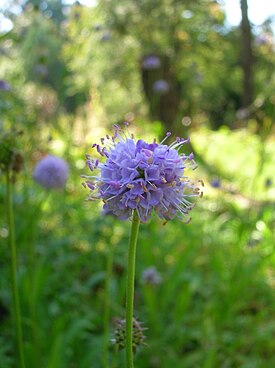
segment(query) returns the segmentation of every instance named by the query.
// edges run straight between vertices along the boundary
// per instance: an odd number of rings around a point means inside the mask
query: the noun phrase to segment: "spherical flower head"
[[[145,57],[142,64],[142,68],[146,70],[154,70],[159,68],[161,64],[160,61],[160,60],[157,56],[153,55],[152,55]]]
[[[153,87],[154,92],[158,93],[159,94],[166,94],[169,90],[170,88],[168,82],[164,80],[161,79],[154,82]]]
[[[179,215],[187,221],[191,220],[188,214],[194,205],[187,198],[201,195],[201,181],[195,182],[185,176],[185,170],[188,166],[194,168],[193,154],[187,155],[178,152],[182,146],[189,141],[178,138],[169,145],[163,144],[170,134],[169,132],[161,143],[147,143],[142,140],[136,140],[132,134],[115,126],[115,133],[114,137],[107,136],[101,139],[103,147],[96,144],[92,145],[102,157],[106,157],[106,163],[100,163],[87,154],[87,163],[91,171],[100,170],[100,175],[87,176],[83,175],[87,180],[83,185],[91,190],[88,200],[102,199],[104,204],[103,208],[106,213],[112,213],[120,219],[130,219],[134,209],[142,222],[147,222],[154,210],[161,219],[168,221]]]
[[[56,189],[64,187],[68,177],[68,164],[62,159],[58,157],[50,155],[48,155],[38,162],[34,170],[33,177],[35,181],[39,183],[43,187],[49,189]]]

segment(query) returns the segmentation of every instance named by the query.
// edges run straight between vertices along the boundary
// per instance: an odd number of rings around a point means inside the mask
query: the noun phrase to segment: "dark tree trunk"
[[[167,131],[172,131],[175,129],[174,125],[176,121],[179,105],[180,100],[179,95],[177,88],[177,83],[173,74],[171,71],[171,60],[166,56],[161,56],[161,68],[156,70],[142,70],[142,78],[144,91],[148,102],[150,115],[152,119],[156,119],[162,121]],[[164,93],[157,93],[153,88],[154,82],[159,80],[164,80],[169,84],[169,89]]]
[[[248,7],[247,0],[240,0],[241,9],[242,17],[241,23],[242,41],[242,52],[241,52],[243,72],[243,107],[246,107],[252,104],[253,98],[253,63],[252,42],[251,27],[250,22],[248,16]]]

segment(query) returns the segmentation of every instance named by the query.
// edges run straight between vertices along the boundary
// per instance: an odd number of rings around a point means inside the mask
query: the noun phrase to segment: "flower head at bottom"
[[[123,319],[122,320],[118,319],[116,322],[115,337],[110,341],[117,346],[118,350],[123,350],[126,346],[126,321],[127,320]],[[146,346],[146,343],[144,341],[146,338],[144,334],[143,333],[147,328],[142,327],[143,323],[139,321],[135,318],[134,317],[132,321],[133,325],[133,333],[132,337],[133,343],[133,351],[136,352],[138,346],[142,346],[142,345]]]

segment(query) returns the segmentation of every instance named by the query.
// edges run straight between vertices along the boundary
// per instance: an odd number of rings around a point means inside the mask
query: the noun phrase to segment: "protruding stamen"
[[[171,132],[167,132],[165,137],[160,143],[160,145],[164,143],[162,142],[166,142],[165,141],[171,134]]]

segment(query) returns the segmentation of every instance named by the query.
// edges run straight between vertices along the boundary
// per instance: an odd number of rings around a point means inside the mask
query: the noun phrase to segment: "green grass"
[[[135,314],[145,324],[148,346],[140,349],[136,357],[136,368],[183,368],[234,368],[270,368],[275,366],[275,306],[274,199],[274,188],[266,189],[263,183],[267,177],[274,178],[274,140],[266,143],[264,147],[257,137],[246,132],[221,131],[214,133],[204,130],[193,134],[194,147],[203,155],[208,166],[201,166],[196,176],[206,179],[206,192],[193,211],[191,224],[185,225],[178,221],[169,222],[165,226],[155,218],[148,224],[141,226],[137,250]],[[82,170],[72,167],[70,180],[66,191],[46,193],[31,181],[29,171],[22,174],[17,183],[14,202],[19,265],[19,282],[23,320],[24,343],[27,368],[100,368],[104,341],[103,320],[105,274],[109,248],[114,247],[113,275],[110,284],[111,300],[111,331],[115,331],[115,317],[124,318],[127,248],[130,223],[102,216],[99,204],[84,201],[87,192],[81,187],[79,176]],[[11,302],[6,223],[1,206],[0,237],[0,368],[13,368],[15,362],[10,310]],[[153,264],[160,273],[163,281],[158,285],[143,285],[141,278],[142,271]],[[124,352],[118,352],[110,345],[111,359],[110,368],[124,367]],[[219,189],[212,189],[208,183],[214,176],[219,176],[223,186]],[[85,153],[79,148],[69,160],[73,165]],[[4,203],[5,193],[4,182],[1,182],[0,196]],[[266,151],[264,166],[257,157]]]

